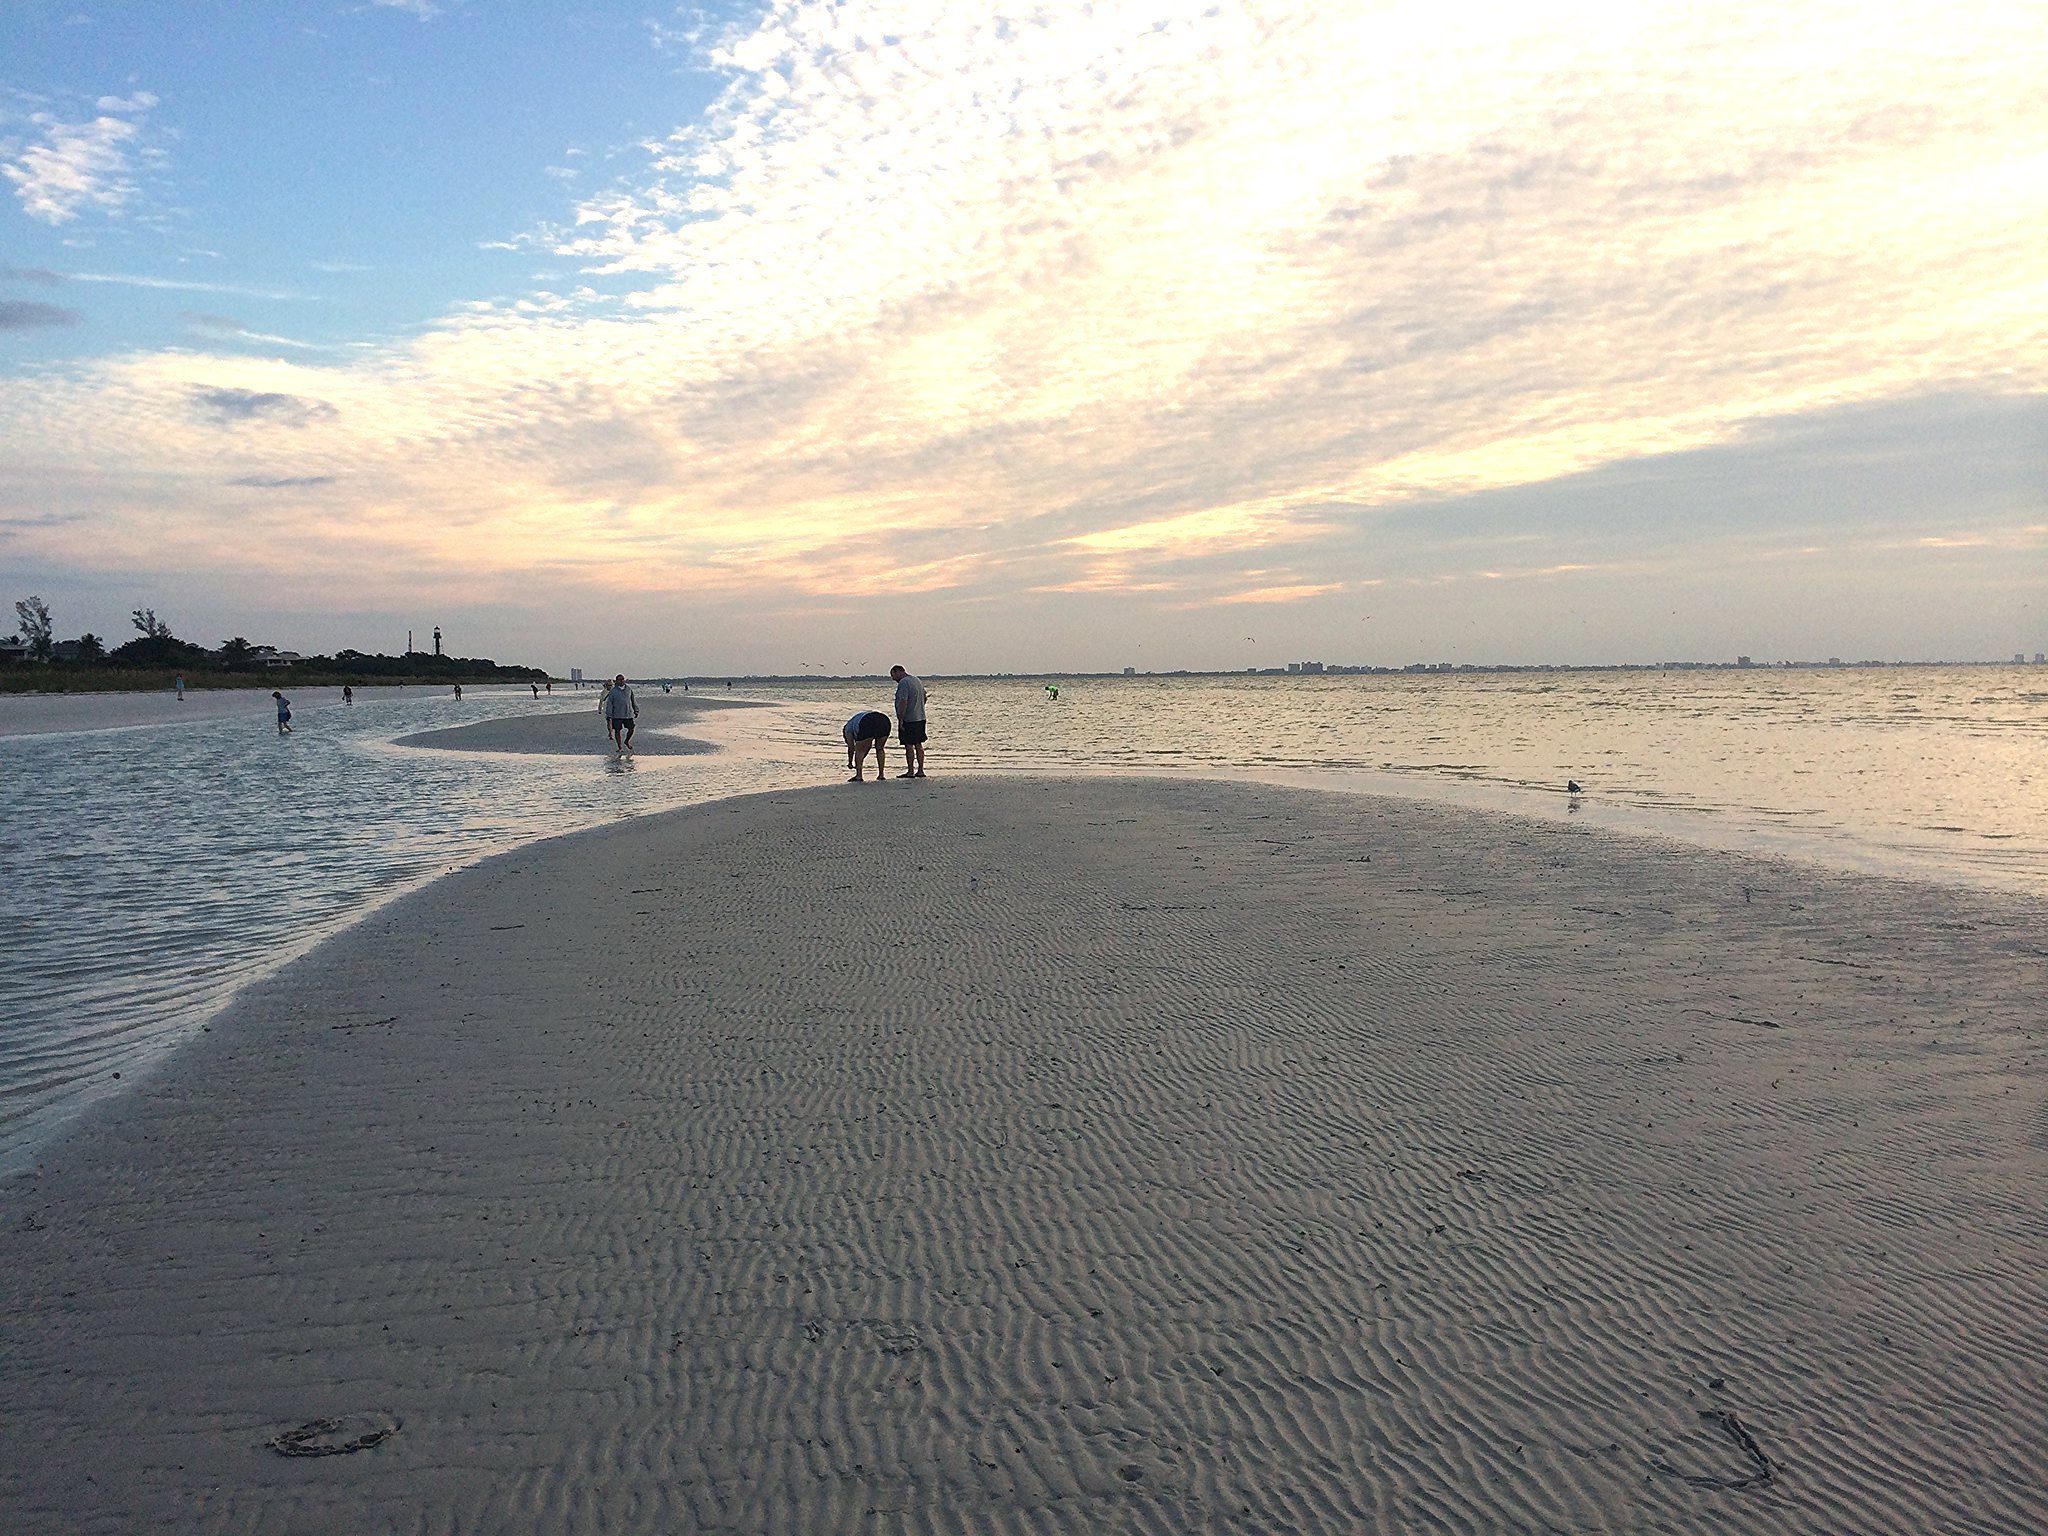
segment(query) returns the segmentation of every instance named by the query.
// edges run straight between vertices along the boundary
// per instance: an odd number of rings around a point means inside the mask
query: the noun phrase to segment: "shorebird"
[[[1568,793],[1575,795],[1583,793],[1582,788],[1576,780],[1568,780],[1566,788]]]

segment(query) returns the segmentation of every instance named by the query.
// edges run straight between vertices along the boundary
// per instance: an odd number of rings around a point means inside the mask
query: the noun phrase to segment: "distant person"
[[[462,686],[458,683],[453,685],[453,692],[454,698],[458,701],[462,700],[463,694]]]
[[[637,702],[623,674],[618,674],[602,695],[599,708],[606,721],[609,733],[614,743],[615,755],[620,752],[630,752],[638,713]]]
[[[923,778],[925,743],[927,739],[926,690],[922,682],[899,664],[890,668],[890,675],[896,682],[894,705],[899,740],[903,747],[906,767],[900,778]]]
[[[863,782],[865,763],[871,748],[877,760],[877,782],[886,777],[886,744],[891,728],[889,717],[877,711],[861,711],[849,718],[842,731],[847,751],[847,766],[854,770],[849,782]]]
[[[185,680],[181,672],[175,676],[175,687],[177,700],[181,702],[185,699]]]
[[[535,684],[530,684],[533,696],[537,700],[540,695],[540,686]]]
[[[290,700],[280,691],[273,690],[272,696],[276,706],[277,732],[281,736],[292,733]]]
[[[545,685],[545,690],[547,694],[551,696],[552,692],[552,682],[550,678]]]
[[[342,692],[342,696],[344,704],[352,707],[354,700],[353,690],[352,685],[344,685]]]

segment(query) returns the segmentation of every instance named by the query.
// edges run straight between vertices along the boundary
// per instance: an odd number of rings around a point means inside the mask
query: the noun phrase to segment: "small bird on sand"
[[[1583,792],[1580,784],[1575,780],[1567,780],[1567,793],[1576,795]]]

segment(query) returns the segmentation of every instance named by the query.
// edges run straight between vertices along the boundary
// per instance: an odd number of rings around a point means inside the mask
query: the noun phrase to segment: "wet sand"
[[[1820,873],[1426,805],[1210,782],[928,779],[728,801],[516,850],[401,899],[261,986],[125,1100],[100,1106],[1,1197],[0,1528],[27,1531],[1263,1531],[2034,1532],[2048,1526],[2048,1024],[2048,918],[2039,905]]]
[[[564,755],[613,755],[613,746],[594,691],[582,695],[582,708],[559,705],[547,713],[488,720],[399,737],[400,746],[456,750]],[[738,701],[693,699],[656,693],[638,695],[640,712],[632,745],[635,756],[697,755],[715,750],[709,743],[669,734],[674,728],[714,710],[751,707]]]

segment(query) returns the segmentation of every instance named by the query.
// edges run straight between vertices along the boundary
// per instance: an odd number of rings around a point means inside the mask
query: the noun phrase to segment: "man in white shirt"
[[[899,777],[925,778],[924,758],[927,735],[925,687],[917,677],[910,675],[902,665],[894,665],[889,674],[896,681],[895,708],[898,738],[905,755],[905,770]]]

